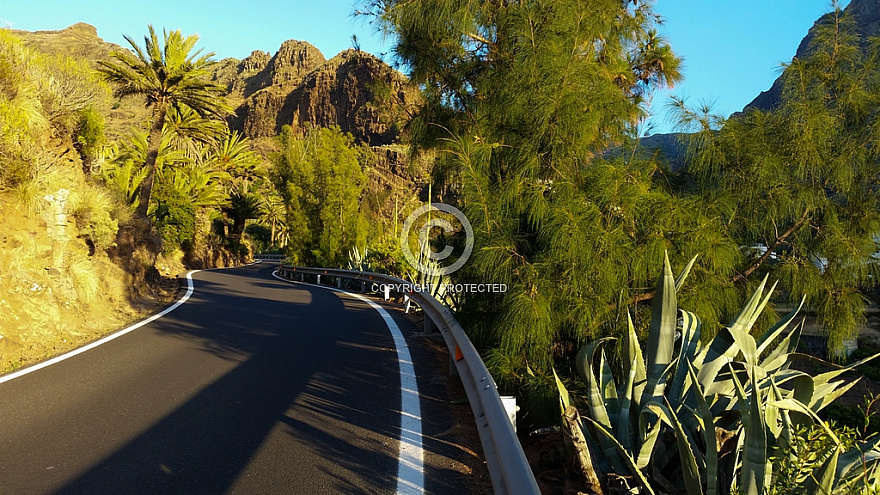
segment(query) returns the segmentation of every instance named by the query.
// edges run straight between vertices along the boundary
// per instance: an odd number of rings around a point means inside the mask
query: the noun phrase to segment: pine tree
[[[459,194],[459,203],[475,230],[476,248],[466,270],[455,275],[476,281],[508,284],[508,293],[468,297],[460,315],[478,345],[494,348],[508,361],[547,371],[551,360],[610,327],[620,309],[645,299],[666,249],[681,267],[693,255],[709,252],[700,259],[703,272],[732,271],[740,254],[719,236],[720,226],[693,201],[674,198],[656,163],[604,154],[610,147],[625,143],[645,114],[645,102],[654,89],[680,80],[679,61],[656,31],[659,21],[648,3],[612,1],[478,2],[419,1],[383,1],[373,5],[372,13],[397,35],[395,54],[424,92],[424,104],[407,129],[417,146],[439,149],[443,158],[435,176],[444,177]],[[728,286],[715,287],[710,314],[718,317],[735,304],[735,290]],[[699,274],[694,279],[712,280],[714,276]],[[710,299],[705,290],[694,298]]]
[[[877,276],[876,241],[880,227],[877,192],[880,169],[879,128],[874,124],[880,97],[880,68],[876,41],[863,51],[853,19],[838,7],[819,22],[808,58],[794,60],[784,68],[782,100],[777,108],[764,112],[756,110],[714,126],[707,113],[691,110],[678,101],[681,121],[701,127],[690,144],[690,172],[696,179],[697,193],[715,196],[717,210],[728,236],[744,247],[754,247],[753,255],[738,266],[733,281],[740,283],[764,272],[779,280],[792,302],[798,302],[803,294],[828,333],[830,350],[840,353],[844,339],[855,338],[858,326],[864,322],[865,297],[860,288],[872,285]]]

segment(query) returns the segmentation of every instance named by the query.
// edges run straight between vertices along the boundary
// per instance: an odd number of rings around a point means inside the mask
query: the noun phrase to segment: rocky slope
[[[880,34],[880,3],[875,0],[852,0],[843,12],[853,15],[856,23],[856,28],[864,46],[866,46],[868,38]],[[780,100],[782,89],[782,77],[776,79],[770,89],[762,92],[743,109],[746,110],[752,108],[767,110],[774,108]],[[814,36],[818,24],[830,14],[826,14],[816,21],[801,42],[794,56],[799,59],[810,54],[810,44]]]
[[[284,124],[299,128],[309,125],[321,127],[338,126],[357,140],[374,146],[387,145],[397,141],[403,120],[414,107],[418,92],[407,84],[405,77],[374,56],[357,50],[345,50],[328,61],[314,46],[305,42],[292,40],[284,43],[272,58],[265,52],[256,51],[243,60],[224,59],[215,73],[215,79],[229,88],[230,101],[238,106],[229,125],[252,139],[276,135]]]

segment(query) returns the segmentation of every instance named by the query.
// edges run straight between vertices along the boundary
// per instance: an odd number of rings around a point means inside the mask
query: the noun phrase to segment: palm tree
[[[259,218],[261,213],[261,202],[258,195],[250,191],[247,183],[243,180],[239,180],[232,187],[229,194],[229,204],[222,209],[233,222],[230,232],[230,238],[239,244],[247,220]]]
[[[271,234],[270,239],[270,243],[272,247],[276,247],[276,233],[281,234],[286,230],[286,209],[283,198],[274,192],[270,192],[263,200],[261,204],[262,220],[269,222]]]
[[[220,117],[230,110],[221,98],[225,90],[223,86],[210,82],[208,69],[214,64],[213,52],[201,55],[201,49],[192,52],[199,36],[193,35],[184,37],[179,30],[169,32],[163,31],[164,47],[160,42],[153,27],[148,25],[149,35],[144,37],[146,47],[142,50],[128,35],[124,36],[134,51],[135,56],[128,52],[118,51],[113,53],[114,62],[101,62],[99,70],[106,80],[116,85],[115,96],[120,97],[136,95],[145,97],[147,107],[152,106],[147,152],[144,166],[147,172],[140,190],[140,199],[137,210],[139,216],[146,219],[152,189],[163,128],[169,108],[188,107],[203,117]]]
[[[208,164],[218,170],[227,172],[236,179],[242,179],[248,184],[265,174],[260,169],[263,160],[252,150],[248,138],[239,134],[236,130],[219,138],[208,148],[206,160]]]

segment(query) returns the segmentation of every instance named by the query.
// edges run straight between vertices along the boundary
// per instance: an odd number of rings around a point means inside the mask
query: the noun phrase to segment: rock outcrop
[[[418,92],[409,85],[405,77],[374,56],[352,49],[344,51],[328,61],[310,44],[298,41],[289,41],[284,43],[278,53],[267,61],[265,52],[256,52],[238,64],[238,73],[233,77],[224,77],[222,70],[215,72],[215,78],[228,85],[233,101],[237,96],[242,100],[230,125],[252,139],[276,135],[284,124],[300,129],[310,125],[319,127],[336,126],[353,135],[356,140],[375,146],[393,143],[397,140],[404,115],[414,107]]]
[[[844,9],[845,13],[852,15],[856,23],[856,29],[862,41],[863,49],[867,46],[868,37],[880,35],[880,3],[875,0],[854,0]],[[777,106],[781,98],[782,90],[782,78],[778,77],[769,90],[762,92],[744,108],[744,111],[753,108],[763,110],[768,110]],[[832,14],[825,14],[816,21],[799,45],[795,55],[796,58],[802,58],[809,55],[811,42],[814,37],[818,24]]]

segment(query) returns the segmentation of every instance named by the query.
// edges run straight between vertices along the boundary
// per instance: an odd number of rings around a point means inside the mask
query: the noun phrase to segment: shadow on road
[[[396,356],[389,335],[375,311],[361,303],[344,300],[322,289],[291,285],[265,278],[272,266],[257,266],[240,269],[197,274],[196,291],[191,300],[157,323],[154,331],[184,340],[190,349],[216,357],[216,363],[239,362],[135,438],[56,492],[62,494],[134,493],[355,493],[372,492],[380,488],[393,490],[399,429],[395,403],[399,404]],[[182,376],[188,372],[186,359],[173,374]],[[328,475],[332,483],[315,486],[319,475],[326,482]]]

